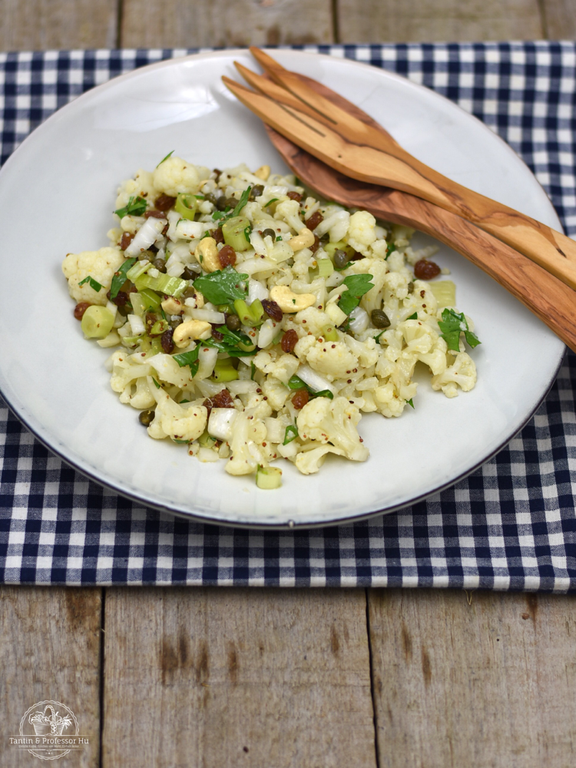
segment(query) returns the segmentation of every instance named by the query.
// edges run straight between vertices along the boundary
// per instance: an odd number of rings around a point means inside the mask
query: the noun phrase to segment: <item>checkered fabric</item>
[[[137,506],[84,478],[42,447],[0,401],[0,579],[7,583],[87,585],[148,584],[322,586],[422,586],[566,592],[576,587],[576,357],[569,352],[552,389],[532,420],[495,458],[457,485],[400,512],[354,524],[309,531],[279,532],[246,531],[189,522]],[[529,43],[305,47],[311,50],[365,62],[402,74],[448,97],[485,122],[522,156],[550,195],[568,234],[576,235],[576,82],[576,45],[570,41]],[[182,50],[112,51],[0,54],[0,155],[3,162],[32,129],[76,96],[118,74],[163,59],[195,52]]]

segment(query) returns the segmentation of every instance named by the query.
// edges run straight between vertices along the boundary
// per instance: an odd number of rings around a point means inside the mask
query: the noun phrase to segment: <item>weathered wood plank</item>
[[[118,0],[34,0],[2,0],[0,18],[0,51],[89,48],[102,47],[116,47],[117,36]]]
[[[576,8],[573,0],[542,0],[543,4],[543,12],[545,31],[546,37],[551,40],[573,40],[576,36]]]
[[[121,42],[124,47],[244,47],[250,45],[325,43],[333,42],[332,0],[236,0],[232,3],[228,0],[165,0],[161,3],[152,3],[147,0],[124,0],[121,27]]]
[[[107,590],[105,616],[105,663],[103,768],[154,766],[158,768],[194,768],[198,766],[303,767],[359,768],[376,766],[364,592],[321,590],[175,589]]]
[[[470,604],[463,592],[434,590],[416,591],[372,591],[368,597],[380,768],[460,768],[466,766],[501,768],[540,768],[545,765],[562,767],[576,764],[576,643],[576,598],[526,594],[473,593]]]
[[[338,42],[411,42],[522,40],[539,39],[544,35],[538,0],[481,0],[403,0],[362,0],[361,11],[357,0],[337,0],[338,25]]]
[[[66,759],[83,768],[96,768],[99,764],[100,738],[100,678],[101,590],[50,588],[4,587],[0,590],[0,705],[3,715],[0,719],[0,749],[2,768],[21,768],[37,760],[26,751],[22,752],[15,746],[9,744],[9,738],[18,736],[21,719],[30,707],[39,702],[50,700],[60,702],[72,710],[78,720],[81,735],[88,737],[89,745]]]

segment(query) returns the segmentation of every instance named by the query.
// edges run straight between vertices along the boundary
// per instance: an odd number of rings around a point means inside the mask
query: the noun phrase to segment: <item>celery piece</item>
[[[188,281],[162,273],[160,273],[157,277],[153,277],[147,274],[144,274],[134,280],[136,287],[141,294],[144,289],[151,289],[160,293],[173,296],[177,298],[182,295],[189,285]]]
[[[318,272],[320,277],[325,278],[329,277],[334,271],[334,265],[330,259],[319,259],[317,263],[318,267]]]
[[[227,358],[219,360],[216,362],[211,380],[218,383],[222,383],[235,380],[239,378],[238,373],[232,362],[232,358]]]
[[[131,293],[130,296],[130,302],[131,302],[134,314],[138,316],[138,317],[142,317],[147,309],[146,303],[142,295],[138,293]]]
[[[134,297],[138,297],[137,301],[142,302],[143,312],[150,310],[157,310],[161,304],[161,297],[151,289],[145,288],[140,292],[135,294],[131,294],[131,298],[133,307],[134,309]],[[138,313],[135,308],[135,314],[139,314]]]
[[[194,220],[195,215],[197,208],[197,201],[194,195],[190,194],[181,193],[178,194],[174,209],[183,219]]]
[[[130,269],[126,272],[126,278],[133,282],[142,275],[146,273],[152,266],[152,263],[149,261],[144,259],[142,260],[136,261]]]
[[[240,252],[246,250],[250,247],[250,243],[246,236],[245,232],[250,226],[249,220],[244,216],[236,216],[229,219],[222,224],[222,233],[226,244],[231,246],[235,251]]]
[[[334,342],[339,341],[339,336],[334,326],[325,326],[322,330],[322,336],[326,341],[330,342]]]
[[[256,474],[256,484],[258,488],[266,490],[271,490],[280,488],[282,484],[282,470],[275,467],[264,467],[259,464]]]
[[[149,332],[150,336],[161,336],[164,332],[170,328],[169,322],[163,319],[159,319],[154,322]]]
[[[254,300],[249,306],[243,299],[236,299],[234,302],[234,309],[243,324],[250,327],[255,327],[261,323],[264,312],[262,304],[259,299]]]
[[[105,307],[97,305],[91,305],[86,310],[82,318],[81,325],[85,338],[104,339],[110,332],[114,324],[114,315]]]
[[[430,283],[430,288],[438,303],[439,308],[450,307],[454,307],[456,303],[456,299],[455,295],[456,291],[456,287],[453,281],[449,280]]]

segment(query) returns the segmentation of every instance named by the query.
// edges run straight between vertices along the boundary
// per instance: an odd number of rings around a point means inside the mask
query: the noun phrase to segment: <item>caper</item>
[[[177,328],[180,324],[182,324],[183,320],[181,316],[174,316],[168,321],[171,328],[173,329]]]
[[[185,268],[181,275],[181,278],[185,280],[194,280],[198,275],[199,274],[188,267],[185,267]]]
[[[227,199],[225,195],[221,195],[221,196],[217,198],[215,203],[216,207],[219,211],[224,211],[229,205]]]
[[[166,272],[166,261],[160,258],[155,258],[153,262],[153,267],[157,269],[159,272],[164,273]]]
[[[264,189],[263,185],[257,185],[253,186],[250,192],[250,199],[254,199],[257,197],[261,196],[263,193]]]
[[[412,294],[414,290],[414,281],[410,281],[408,284],[407,288],[408,294]]]
[[[388,328],[390,325],[390,321],[386,313],[383,310],[375,309],[371,313],[371,320],[373,325],[377,328]]]
[[[227,328],[232,331],[236,331],[240,329],[241,325],[240,319],[237,315],[233,314],[227,315],[225,323]]]
[[[271,228],[267,228],[261,233],[263,238],[267,236],[271,237],[274,242],[275,240],[276,234],[274,230]]]
[[[237,204],[238,204],[238,200],[235,197],[231,196],[226,198],[226,206],[232,210],[234,210]]]
[[[335,269],[341,270],[345,268],[350,260],[348,255],[345,251],[341,249],[337,249],[334,253],[333,261]]]
[[[189,298],[193,298],[196,296],[196,292],[194,288],[191,286],[187,288],[186,288],[182,294],[182,298],[186,299]]]
[[[140,412],[139,416],[139,420],[142,425],[147,427],[151,424],[154,419],[155,415],[155,411],[153,409],[149,409]]]
[[[218,198],[216,196],[213,192],[209,192],[205,194],[205,198],[206,200],[214,205],[217,205],[217,200]]]

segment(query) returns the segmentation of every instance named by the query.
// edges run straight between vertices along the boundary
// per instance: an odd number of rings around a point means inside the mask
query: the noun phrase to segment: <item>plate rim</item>
[[[564,358],[566,348],[563,344],[559,349],[559,358],[543,394],[533,405],[519,426],[485,457],[455,477],[405,502],[366,512],[337,518],[312,521],[284,519],[280,521],[242,521],[218,518],[197,510],[176,508],[176,504],[163,504],[150,500],[118,486],[113,478],[98,476],[107,474],[102,470],[86,468],[78,461],[65,455],[66,445],[61,449],[50,442],[50,435],[44,436],[34,423],[30,424],[25,415],[27,409],[24,403],[15,405],[0,387],[0,392],[12,412],[25,426],[41,444],[80,474],[140,506],[191,521],[236,528],[269,530],[274,529],[283,530],[308,529],[344,525],[391,513],[414,505],[454,485],[477,470],[503,449],[532,418],[547,396],[556,379]],[[228,59],[234,56],[245,56],[248,49],[231,48],[214,51],[202,51],[181,56],[175,56],[142,66],[111,78],[79,95],[55,111],[34,130],[29,133],[8,158],[0,171],[12,164],[19,152],[42,126],[65,118],[69,109],[73,109],[83,102],[123,81],[134,79],[161,68],[180,65],[189,60]],[[499,141],[514,160],[522,164],[539,187],[549,204],[550,209],[561,228],[561,222],[547,193],[525,161],[509,144],[481,120],[441,94],[398,73],[364,62],[325,53],[279,47],[263,49],[298,59],[306,58],[313,59],[323,58],[346,66],[355,65],[363,69],[367,67],[385,78],[390,78],[435,98],[440,99],[463,114],[467,120],[472,119]],[[36,420],[31,413],[32,423]]]

